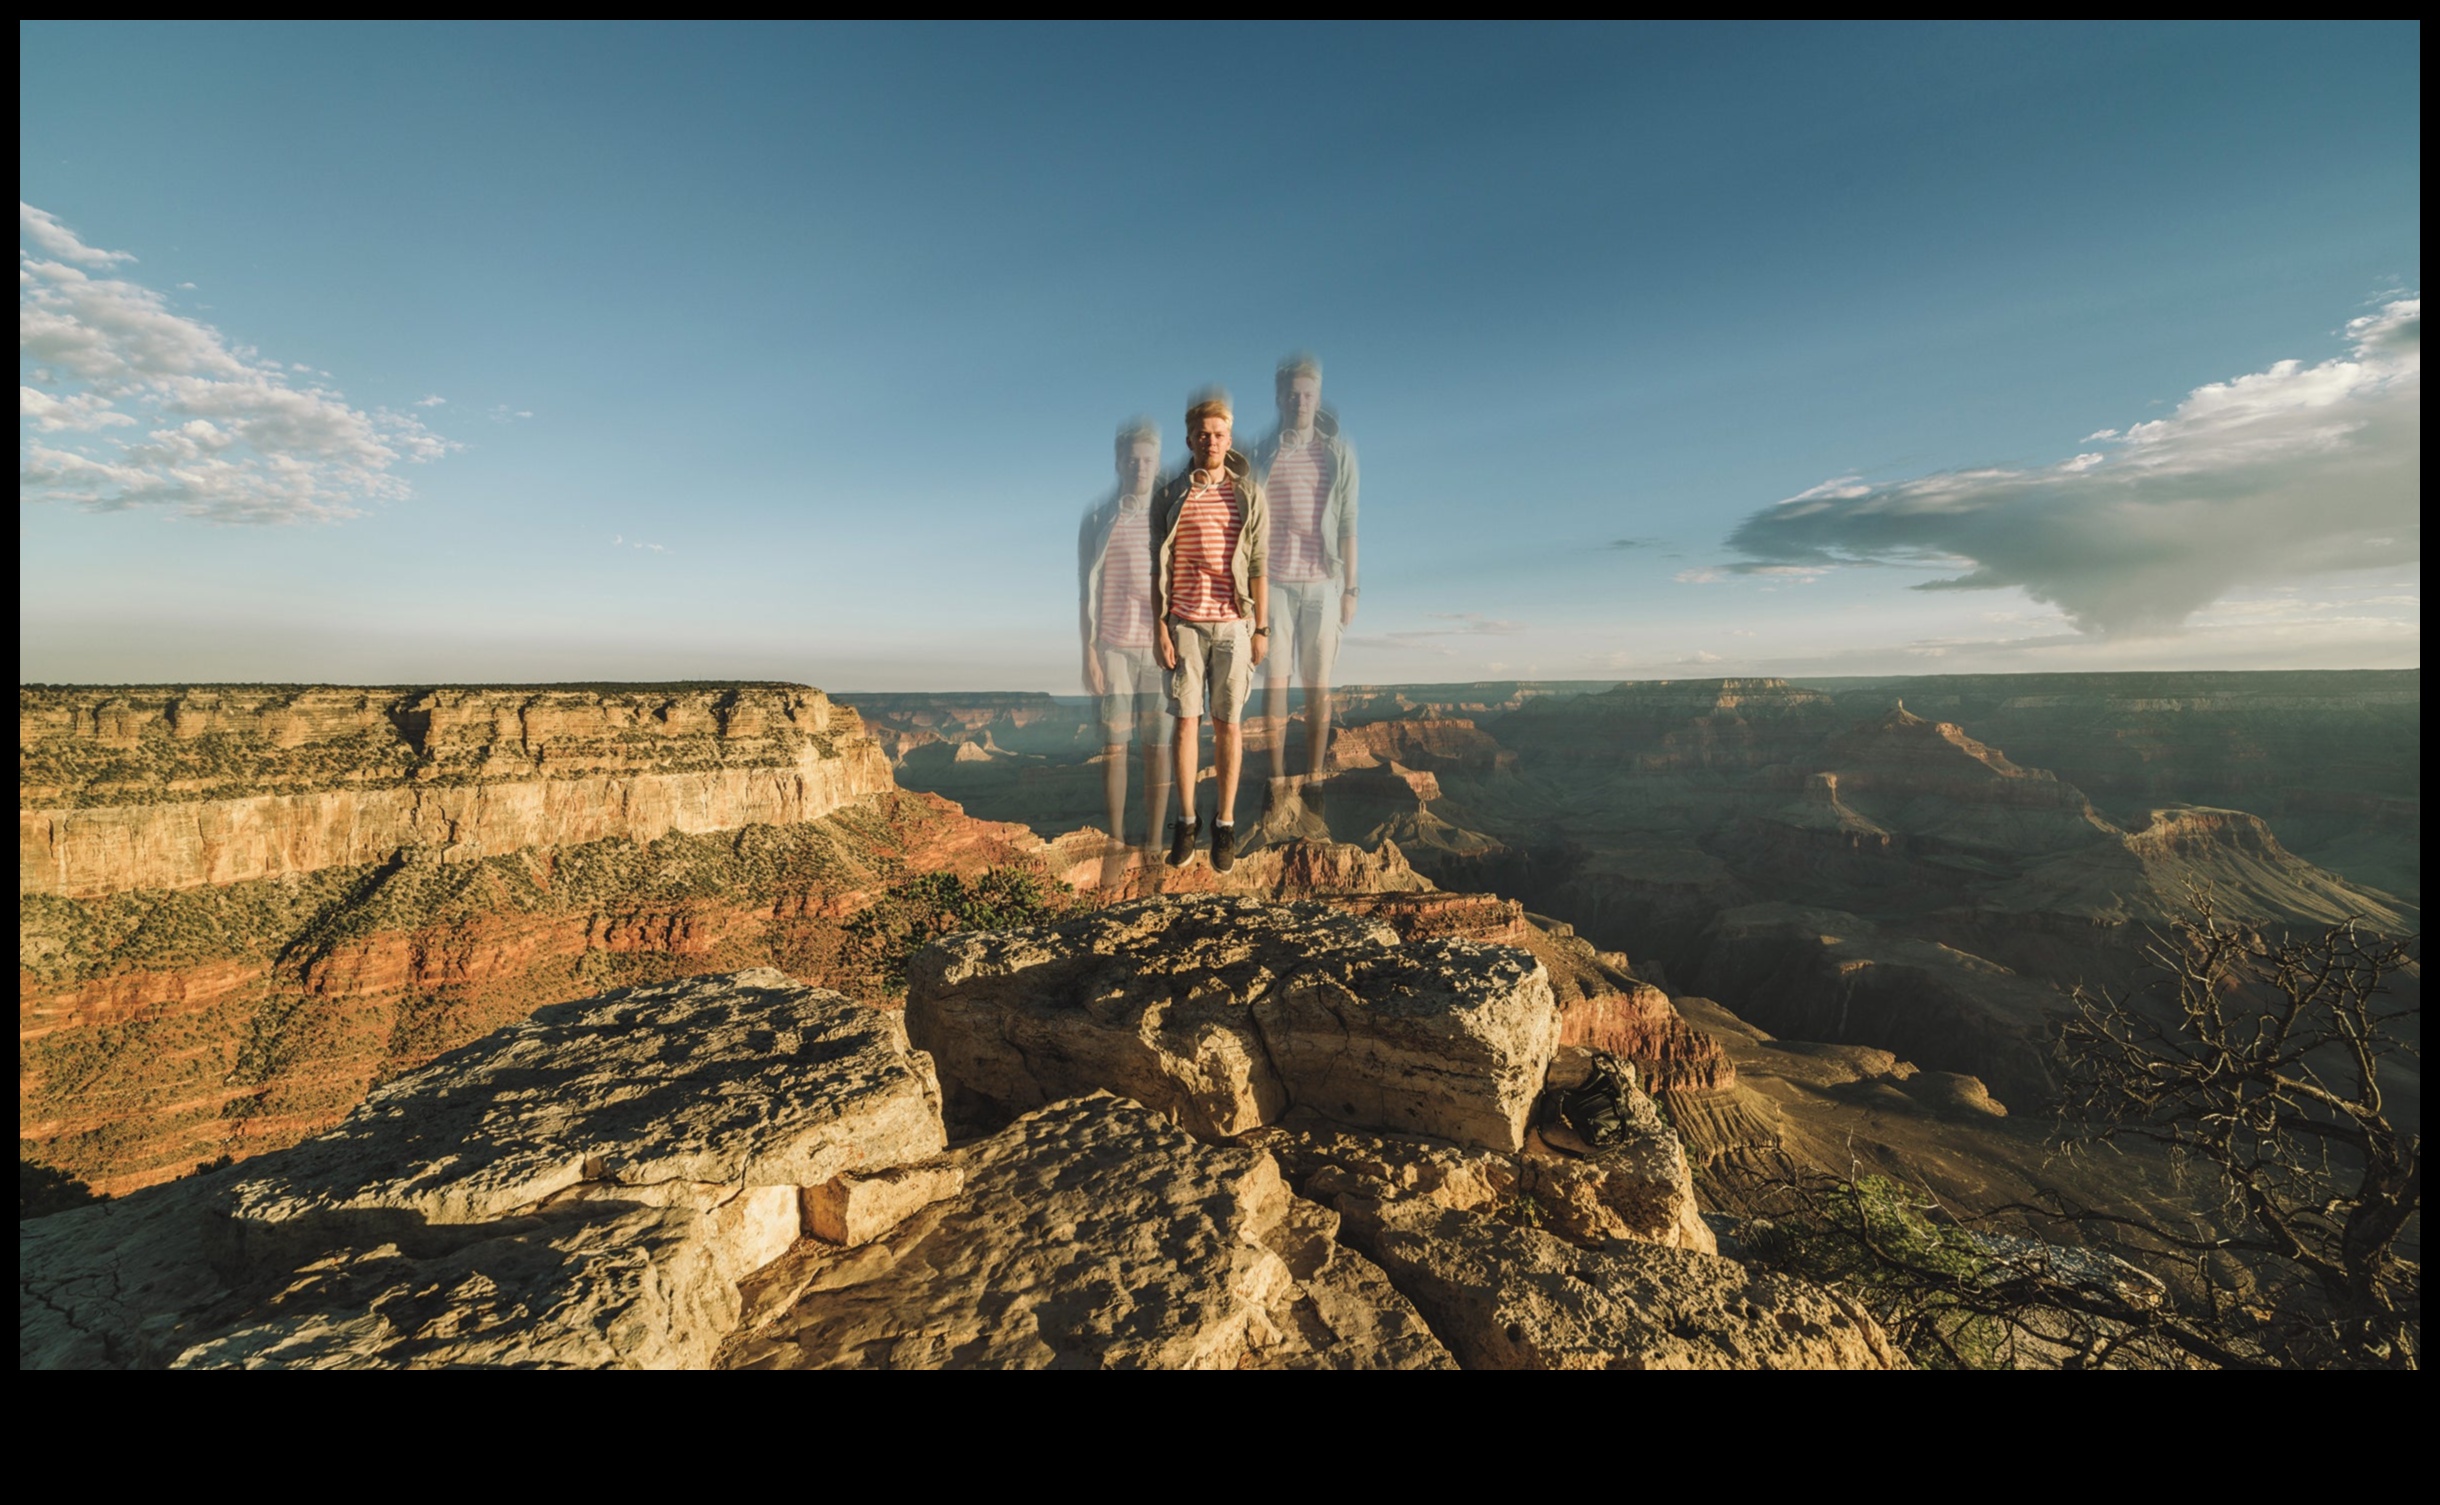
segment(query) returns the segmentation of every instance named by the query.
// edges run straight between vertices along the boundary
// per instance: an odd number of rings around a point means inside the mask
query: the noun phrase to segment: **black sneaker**
[[[1218,872],[1226,873],[1233,867],[1235,852],[1235,831],[1232,823],[1214,823],[1211,854],[1213,868]]]
[[[1200,821],[1179,820],[1173,823],[1172,843],[1165,862],[1172,867],[1181,867],[1190,860],[1200,831]]]

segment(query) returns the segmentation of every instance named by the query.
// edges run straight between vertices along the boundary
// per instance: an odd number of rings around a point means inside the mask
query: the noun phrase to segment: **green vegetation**
[[[1783,1174],[1742,1200],[1761,1213],[1741,1233],[1752,1257],[1846,1291],[1866,1303],[1920,1363],[1942,1367],[2420,1369],[2420,1131],[2391,1122],[2387,1098],[2414,1073],[2419,1006],[2391,983],[2420,973],[2419,939],[2392,940],[2347,922],[2300,934],[2272,934],[2223,917],[2199,890],[2187,917],[2154,937],[2152,985],[2130,993],[2080,989],[2060,1039],[2062,1155],[2137,1147],[2168,1154],[2190,1191],[2185,1205],[2088,1206],[2054,1190],[1959,1221],[1902,1185],[1881,1177]]]
[[[57,1168],[26,1160],[21,1153],[19,1218],[20,1222],[104,1200],[81,1180]]]
[[[907,965],[915,953],[934,940],[959,932],[1001,930],[1058,920],[1090,906],[1072,890],[1029,863],[994,867],[969,882],[951,873],[928,874],[895,883],[848,927],[869,961],[883,991],[901,995],[907,987]]]
[[[1976,1296],[1986,1284],[1994,1263],[1961,1226],[1935,1219],[1936,1207],[1920,1193],[1886,1177],[1868,1175],[1852,1180],[1833,1178],[1792,1180],[1781,1187],[1775,1216],[1750,1219],[1740,1234],[1752,1259],[1848,1293],[1860,1301],[1918,1365],[1939,1369],[2010,1368],[2012,1332],[1981,1309]]]

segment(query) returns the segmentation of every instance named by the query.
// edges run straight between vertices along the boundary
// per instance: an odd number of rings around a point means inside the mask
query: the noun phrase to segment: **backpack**
[[[1632,1125],[1631,1099],[1635,1089],[1633,1067],[1605,1053],[1594,1058],[1592,1072],[1580,1086],[1555,1091],[1553,1107],[1557,1120],[1589,1145],[1602,1146],[1624,1138]]]

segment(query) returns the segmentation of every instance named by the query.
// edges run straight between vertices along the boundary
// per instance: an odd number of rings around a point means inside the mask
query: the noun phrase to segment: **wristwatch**
[[[1259,636],[1269,636],[1270,630],[1266,624],[1265,626],[1258,626],[1252,629],[1252,635]]]

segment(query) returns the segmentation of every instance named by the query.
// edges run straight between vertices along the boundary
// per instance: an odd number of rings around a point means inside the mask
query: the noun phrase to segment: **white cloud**
[[[2420,337],[2419,297],[2405,297],[2348,324],[2349,354],[2308,366],[2296,360],[2194,390],[2169,416],[2086,437],[2111,446],[2043,469],[1971,469],[1875,486],[1842,477],[1750,516],[1729,539],[1748,558],[1740,573],[1775,573],[1858,564],[1964,565],[1965,574],[1916,586],[1928,590],[2017,588],[2059,609],[2087,634],[2133,635],[2180,631],[2196,613],[2240,586],[2420,560]]]
[[[135,259],[131,253],[109,251],[87,246],[49,214],[20,201],[21,240],[29,241],[51,256],[84,264],[105,267]]]
[[[489,416],[494,422],[505,423],[531,418],[535,415],[530,411],[511,409],[507,404],[497,404],[489,412]]]
[[[416,401],[413,406],[420,408],[432,408],[445,405],[447,399],[436,394],[427,396]]]
[[[20,384],[20,419],[30,423],[38,431],[87,430],[113,426],[132,426],[137,420],[112,408],[106,400],[91,392],[78,392],[56,395]]]
[[[1696,585],[1719,583],[1724,577],[1720,570],[1709,568],[1690,568],[1677,572],[1673,577],[1674,582]]]
[[[407,414],[354,408],[327,386],[304,383],[289,370],[170,308],[163,296],[137,283],[85,271],[133,260],[127,253],[90,248],[48,213],[22,205],[20,270],[21,499],[64,502],[104,511],[151,505],[220,522],[270,523],[355,516],[366,502],[400,499],[409,493],[395,466],[437,458],[458,447]],[[145,429],[141,436],[111,434],[116,429]]]

